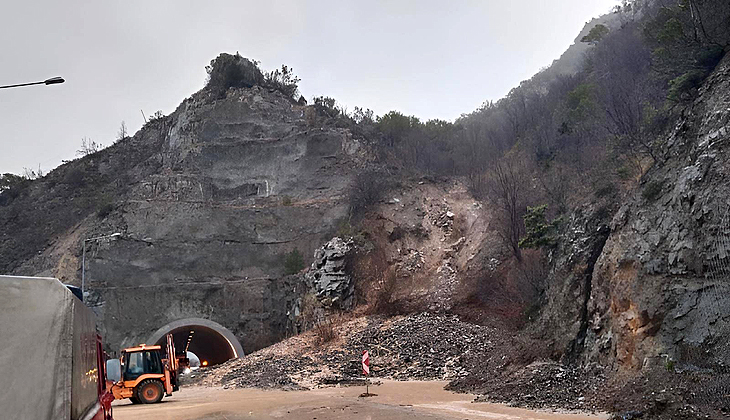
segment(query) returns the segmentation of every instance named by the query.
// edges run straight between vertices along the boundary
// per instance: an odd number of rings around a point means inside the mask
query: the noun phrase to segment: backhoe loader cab
[[[116,400],[128,398],[134,403],[157,403],[165,396],[171,396],[173,391],[178,391],[177,376],[178,364],[175,356],[163,358],[162,347],[158,345],[142,345],[122,350],[122,358],[110,362],[117,364],[121,361],[120,374],[118,379],[110,388]],[[175,355],[172,337],[168,336],[167,355]],[[117,370],[112,367],[112,371]]]

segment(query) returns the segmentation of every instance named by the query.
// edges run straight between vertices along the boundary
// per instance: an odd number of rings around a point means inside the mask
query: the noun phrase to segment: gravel
[[[337,339],[319,346],[314,330],[291,338],[272,346],[212,368],[202,369],[184,378],[184,382],[207,386],[273,388],[291,390],[301,390],[327,386],[363,385],[360,360],[363,350],[368,350],[371,358],[371,380],[379,378],[401,380],[449,380],[448,389],[478,395],[476,401],[497,402],[524,408],[614,412],[617,419],[725,418],[730,410],[725,384],[729,381],[726,377],[698,373],[646,372],[623,372],[607,371],[596,365],[570,366],[549,360],[524,360],[517,349],[526,346],[539,346],[540,342],[529,342],[495,328],[462,322],[457,316],[424,313],[393,318],[365,317],[343,322],[337,327]],[[704,384],[707,391],[703,395],[698,387],[687,387],[689,383]]]
[[[360,358],[363,350],[368,350],[371,358],[371,376],[375,378],[386,378],[400,380],[448,380],[467,377],[470,363],[496,358],[494,340],[497,334],[495,329],[462,322],[456,316],[424,313],[390,319],[374,317],[347,322],[339,327],[339,341],[321,346],[315,346],[316,338],[311,331],[278,344],[210,369],[201,369],[187,381],[209,386],[305,389],[315,386],[346,382],[361,377]]]

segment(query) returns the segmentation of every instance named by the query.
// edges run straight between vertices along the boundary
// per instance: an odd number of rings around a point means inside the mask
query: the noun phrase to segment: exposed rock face
[[[703,347],[702,364],[728,363],[729,353],[718,351],[717,343],[727,342],[729,337],[728,322],[730,318],[730,216],[730,155],[730,57],[726,57],[706,83],[700,95],[665,142],[663,162],[657,163],[645,177],[641,191],[620,209],[611,223],[611,234],[597,263],[593,276],[593,290],[589,304],[591,341],[589,345],[591,356],[599,358],[614,357],[623,365],[640,367],[650,358],[665,353],[679,362],[699,363],[680,349]]]
[[[552,264],[555,268],[549,273],[548,287],[546,292],[547,300],[543,313],[541,329],[552,342],[555,351],[572,361],[583,349],[587,333],[588,319],[588,304],[592,291],[592,277],[595,263],[601,253],[609,233],[606,221],[596,216],[593,206],[587,206],[573,213],[566,223],[563,236],[559,242],[559,247],[552,253]]]
[[[142,342],[164,324],[183,318],[202,318],[215,321],[235,333],[247,353],[278,340],[291,322],[287,315],[297,299],[294,282],[284,276],[284,255],[296,249],[307,256],[332,237],[339,220],[347,215],[346,190],[368,152],[346,129],[320,126],[305,117],[305,109],[278,92],[256,87],[229,90],[222,100],[203,89],[184,101],[173,114],[150,122],[134,136],[100,152],[62,166],[33,185],[32,191],[3,209],[0,225],[12,227],[14,236],[5,231],[0,242],[0,253],[13,257],[0,266],[0,271],[29,275],[48,274],[79,284],[82,239],[114,232],[123,234],[117,241],[88,244],[86,267],[87,282],[110,350]],[[113,203],[113,210],[101,219],[95,207],[86,205],[97,191],[103,191]],[[66,187],[65,179],[76,171],[82,171],[79,185]],[[28,218],[29,222],[18,224],[18,217]]]
[[[306,275],[307,284],[321,303],[326,307],[333,307],[341,309],[351,309],[354,302],[354,283],[351,277],[345,272],[347,255],[353,248],[353,242],[351,238],[346,240],[335,237],[314,252],[314,261]]]

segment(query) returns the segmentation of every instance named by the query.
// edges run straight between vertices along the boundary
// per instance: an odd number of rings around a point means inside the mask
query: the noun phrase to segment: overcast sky
[[[3,62],[0,68],[0,85],[42,80],[54,76],[64,76],[66,84],[0,90],[0,172],[21,173],[24,167],[49,170],[75,155],[84,136],[109,146],[124,120],[131,134],[143,125],[141,110],[148,116],[159,110],[168,115],[184,99],[202,87],[206,76],[204,68],[219,52],[229,52],[260,60],[265,71],[287,63],[302,80],[300,89],[307,99],[321,95],[332,96],[351,110],[356,106],[371,108],[379,115],[393,109],[425,119],[438,118],[451,120],[478,107],[484,100],[495,100],[557,58],[570,45],[587,20],[609,11],[618,0],[492,0],[274,1],[156,1],[70,1],[8,2],[0,17]]]

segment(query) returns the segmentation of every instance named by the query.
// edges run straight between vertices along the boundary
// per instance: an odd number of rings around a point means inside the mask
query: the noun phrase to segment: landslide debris
[[[303,389],[338,383],[350,383],[361,377],[360,359],[363,349],[370,352],[372,377],[402,380],[449,380],[465,377],[478,364],[497,365],[504,359],[499,349],[506,342],[497,329],[462,322],[457,316],[423,313],[415,315],[403,316],[388,319],[381,317],[363,317],[344,322],[336,328],[340,339],[318,347],[314,331],[310,331],[236,360],[232,360],[214,368],[198,371],[192,381],[207,386]]]
[[[534,409],[600,411],[616,413],[614,419],[632,419],[717,418],[713,414],[726,411],[725,389],[709,386],[724,381],[707,372],[670,372],[661,366],[651,371],[622,373],[604,369],[596,364],[568,365],[533,355],[539,352],[539,343],[494,327],[470,324],[453,315],[422,313],[390,318],[370,316],[345,320],[335,325],[337,339],[321,345],[315,329],[215,367],[200,370],[184,378],[185,383],[228,388],[252,387],[266,389],[303,390],[327,386],[363,385],[360,360],[363,349],[370,352],[372,379],[418,380],[448,380],[447,390],[477,394],[476,402],[487,401]],[[688,387],[686,375],[691,375],[691,381],[704,384],[715,397],[709,399],[695,387]]]

